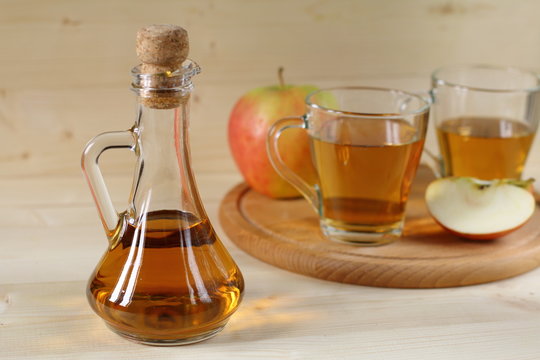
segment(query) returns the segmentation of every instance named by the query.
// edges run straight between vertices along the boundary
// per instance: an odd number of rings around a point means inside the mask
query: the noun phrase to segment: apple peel
[[[435,180],[427,187],[425,197],[427,206],[430,213],[437,223],[450,232],[461,237],[478,240],[486,240],[498,238],[516,230],[527,222],[534,213],[536,205],[535,199],[531,191],[532,179],[523,181],[510,179],[500,179],[488,181],[465,177],[448,177]]]

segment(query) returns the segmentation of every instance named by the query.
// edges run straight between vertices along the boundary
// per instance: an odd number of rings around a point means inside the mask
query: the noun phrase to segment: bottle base
[[[225,324],[217,328],[201,334],[195,336],[175,339],[159,339],[143,337],[136,334],[128,333],[121,331],[107,324],[108,328],[114,332],[122,337],[134,342],[141,344],[153,346],[178,346],[187,345],[204,341],[213,337],[217,335],[225,326]]]

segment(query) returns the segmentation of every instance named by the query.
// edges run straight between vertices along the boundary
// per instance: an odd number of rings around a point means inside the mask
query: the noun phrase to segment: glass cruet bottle
[[[178,345],[202,341],[218,333],[238,307],[241,300],[244,286],[243,277],[237,266],[218,238],[201,203],[190,165],[188,134],[189,109],[188,102],[192,89],[191,78],[201,70],[193,61],[186,59],[188,49],[187,32],[180,27],[169,25],[153,25],[140,30],[137,35],[137,55],[143,63],[132,70],[133,79],[132,88],[138,98],[138,111],[135,124],[130,130],[104,133],[97,136],[88,143],[82,157],[82,168],[88,182],[109,241],[108,248],[88,282],[87,297],[92,308],[114,332],[137,342],[155,345]],[[128,208],[119,214],[114,208],[98,165],[99,154],[110,148],[128,148],[138,156]]]

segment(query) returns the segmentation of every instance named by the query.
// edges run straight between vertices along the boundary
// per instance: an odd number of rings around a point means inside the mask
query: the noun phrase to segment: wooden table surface
[[[246,280],[245,300],[222,333],[207,342],[180,348],[152,348],[131,343],[110,332],[90,308],[85,297],[86,280],[106,247],[106,241],[88,190],[80,174],[5,177],[0,180],[0,226],[2,236],[0,258],[0,338],[1,359],[246,359],[477,359],[540,359],[540,269],[515,278],[489,284],[458,288],[430,290],[385,289],[332,283],[295,274],[267,265],[237,249],[224,235],[217,217],[218,206],[225,193],[242,179],[230,163],[227,169],[212,170],[215,157],[194,152],[196,176],[205,206],[215,227],[242,270]],[[129,170],[123,175],[112,172],[106,178],[119,209],[123,207],[131,179]],[[195,143],[201,142],[206,135],[200,128],[191,135]],[[220,147],[212,150],[228,153],[222,141]],[[207,152],[214,145],[209,140]]]
[[[217,217],[219,203],[230,188],[241,181],[226,144],[227,115],[238,97],[252,87],[274,83],[274,69],[283,64],[291,82],[324,86],[364,84],[424,90],[429,86],[429,72],[437,66],[455,62],[495,62],[535,68],[540,64],[538,2],[417,0],[380,2],[373,0],[324,2],[315,0],[283,1],[130,1],[0,0],[0,195],[0,359],[389,359],[452,359],[527,360],[540,359],[540,269],[509,280],[461,288],[422,290],[387,289],[342,284],[314,279],[272,267],[238,250],[224,234]],[[85,298],[86,281],[108,244],[78,164],[85,141],[99,132],[129,128],[134,121],[133,100],[128,88],[130,67],[135,65],[133,46],[136,28],[153,22],[186,24],[193,42],[191,57],[203,66],[203,74],[194,79],[197,94],[193,97],[191,133],[193,164],[200,192],[211,221],[247,279],[244,302],[222,333],[209,341],[184,347],[160,348],[137,345],[114,335],[92,311]],[[104,173],[118,211],[124,209],[131,184],[132,154],[120,151],[107,153],[103,160]],[[540,179],[540,145],[537,137],[526,172]],[[434,148],[433,133],[427,145]]]

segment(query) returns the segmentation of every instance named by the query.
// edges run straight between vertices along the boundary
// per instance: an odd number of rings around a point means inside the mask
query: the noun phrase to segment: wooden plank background
[[[203,73],[195,79],[196,95],[192,110],[192,126],[195,166],[199,171],[234,170],[226,145],[225,128],[230,109],[241,94],[254,87],[276,83],[276,67],[285,66],[288,83],[310,83],[322,86],[336,85],[373,84],[402,87],[409,78],[422,79],[414,91],[429,87],[429,75],[432,70],[446,64],[476,62],[518,66],[536,70],[540,69],[540,2],[533,0],[382,0],[293,0],[175,0],[145,1],[1,0],[0,8],[0,176],[71,174],[79,174],[78,158],[86,141],[99,132],[130,127],[134,117],[133,95],[129,92],[130,70],[137,62],[134,52],[134,35],[138,28],[149,23],[179,23],[189,30],[191,41],[191,57],[203,67]],[[215,157],[209,168],[198,168],[197,156]],[[126,157],[121,156],[111,169],[122,172]],[[220,144],[212,151],[206,144]]]

